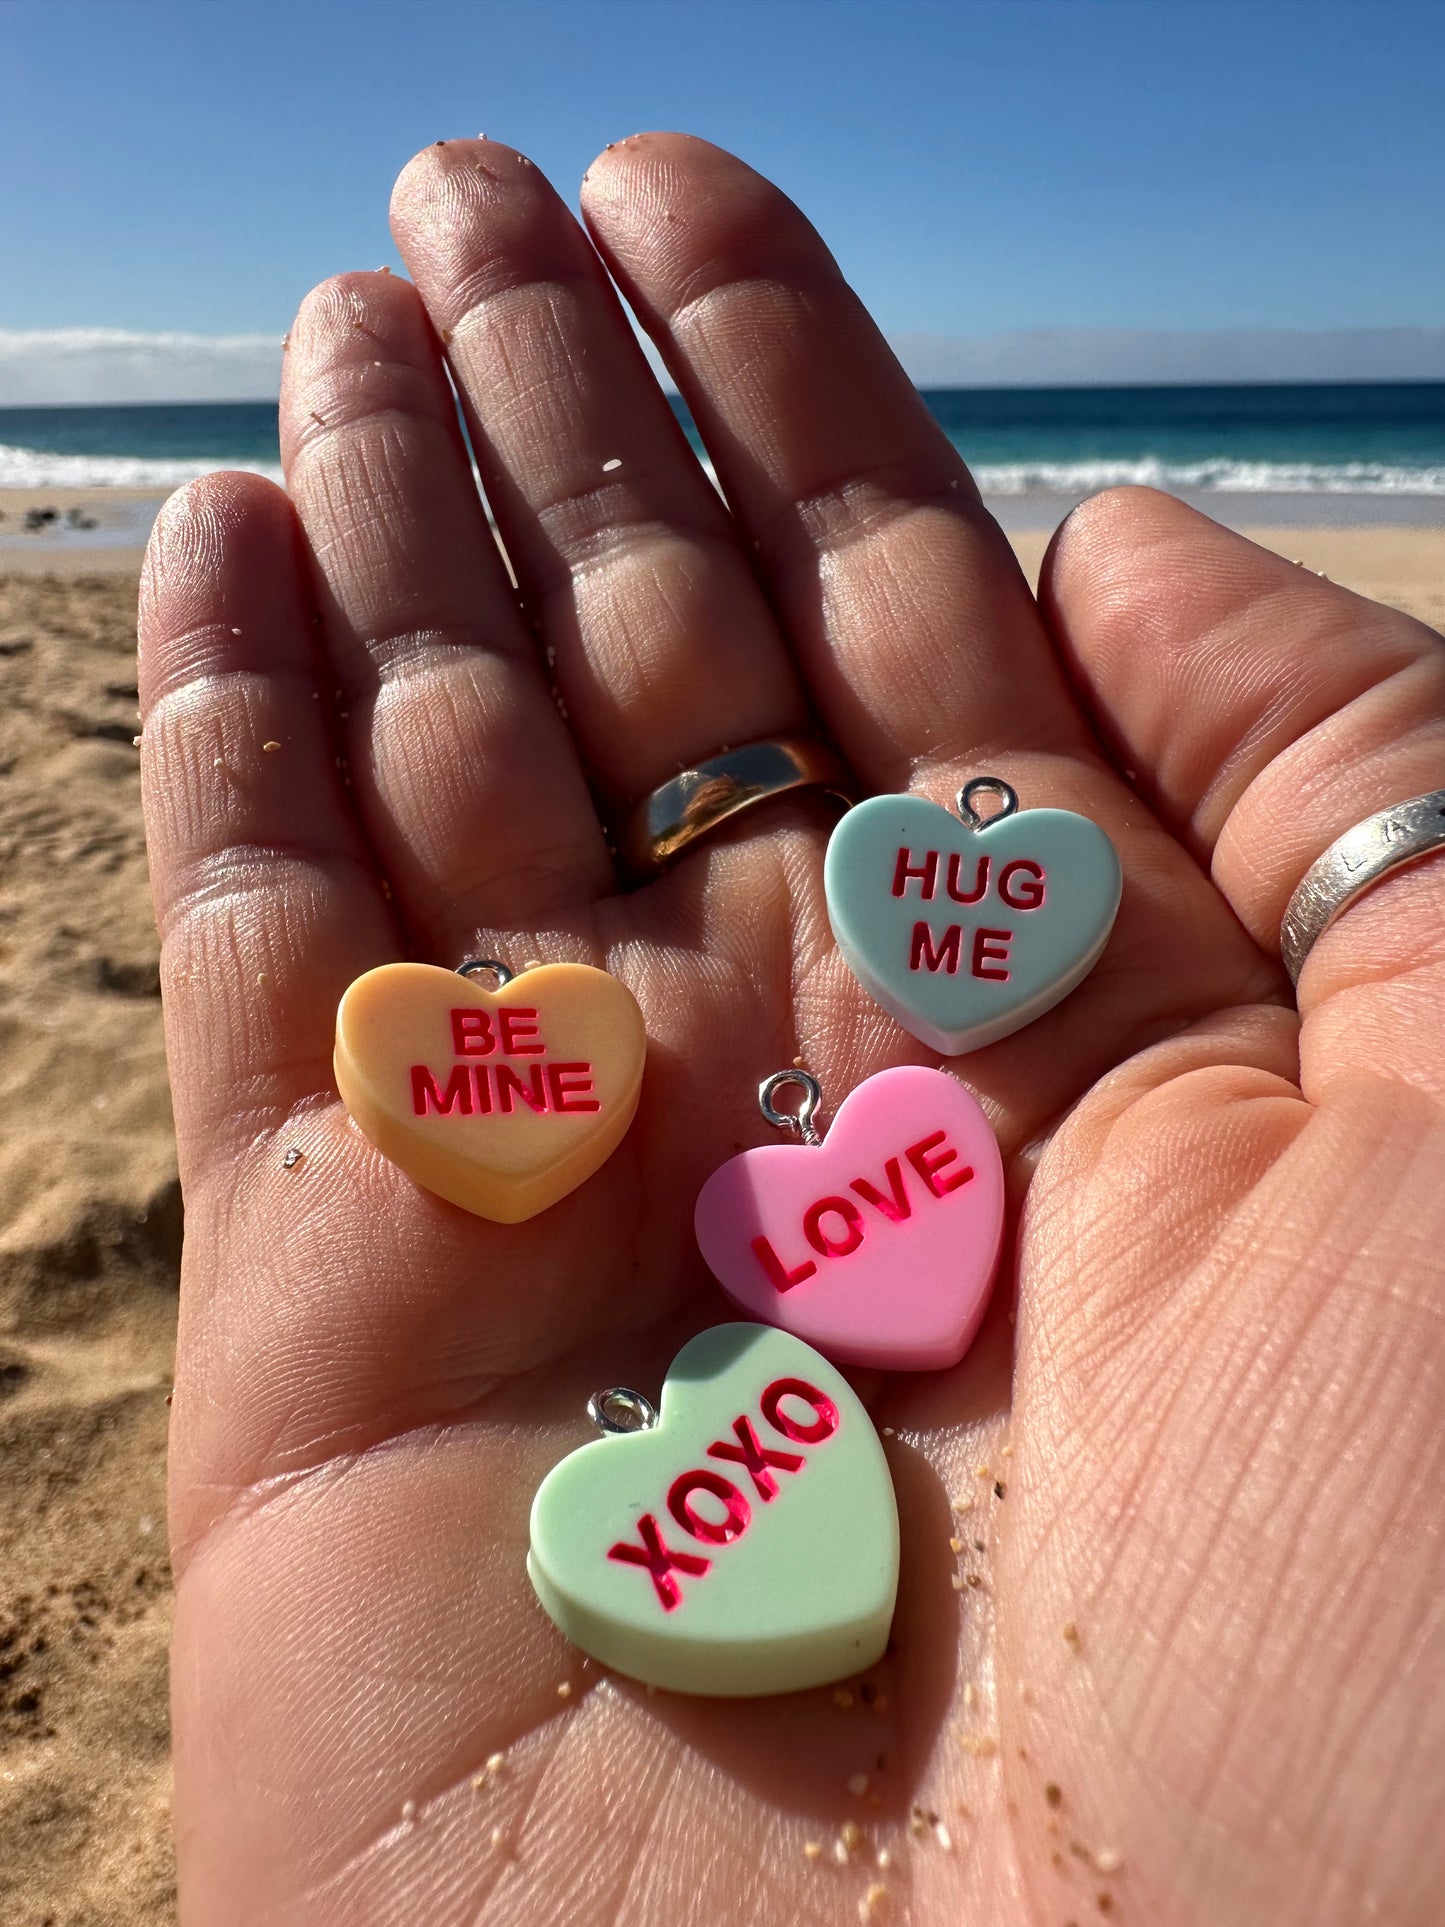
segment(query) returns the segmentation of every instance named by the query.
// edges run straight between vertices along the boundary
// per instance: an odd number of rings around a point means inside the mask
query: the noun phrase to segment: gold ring
[[[729,748],[684,770],[637,803],[616,828],[617,858],[630,875],[641,880],[660,874],[719,825],[751,807],[803,788],[818,787],[836,796],[847,808],[853,801],[850,775],[837,752],[813,738],[786,736]]]

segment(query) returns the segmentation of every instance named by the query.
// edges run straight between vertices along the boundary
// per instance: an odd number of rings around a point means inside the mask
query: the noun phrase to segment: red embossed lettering
[[[738,1485],[709,1468],[693,1468],[674,1479],[667,1493],[667,1507],[674,1521],[693,1538],[715,1546],[727,1545],[744,1534],[752,1520],[752,1504]],[[841,1418],[835,1402],[813,1385],[799,1378],[782,1378],[767,1385],[758,1402],[763,1416],[775,1432],[795,1443],[816,1445],[837,1432]],[[606,1554],[610,1560],[640,1567],[648,1573],[663,1611],[672,1612],[683,1602],[682,1588],[677,1575],[703,1577],[711,1568],[711,1559],[673,1549],[664,1542],[654,1514],[644,1513],[637,1521],[638,1542],[618,1541]],[[733,1421],[734,1440],[715,1440],[706,1447],[708,1457],[745,1468],[758,1499],[769,1504],[782,1490],[774,1473],[802,1471],[806,1462],[802,1453],[764,1446],[749,1415],[743,1414]],[[784,1409],[785,1399],[808,1408],[804,1417]]]
[[[751,1247],[770,1281],[779,1292],[787,1291],[816,1273],[817,1267],[813,1260],[807,1259],[790,1271],[778,1257],[770,1241],[764,1236],[758,1236],[751,1241]]]
[[[849,1199],[828,1196],[809,1207],[803,1221],[804,1234],[811,1246],[825,1256],[846,1256],[857,1249],[864,1237],[864,1226],[861,1213]],[[832,1238],[824,1227],[823,1220],[831,1215],[843,1219],[844,1230],[840,1238]]]
[[[972,948],[971,973],[976,978],[1006,982],[1009,977],[1007,945],[1011,942],[1012,932],[981,927],[975,931]],[[1003,968],[988,968],[994,964],[1000,964]]]
[[[831,1436],[839,1426],[839,1414],[835,1403],[823,1393],[806,1382],[795,1378],[785,1378],[773,1382],[764,1391],[759,1402],[764,1419],[783,1436],[797,1443],[817,1443]],[[811,1406],[815,1415],[811,1422],[801,1422],[789,1416],[782,1408],[781,1400],[790,1396]]]
[[[711,1561],[705,1557],[687,1552],[675,1552],[664,1544],[653,1514],[644,1514],[637,1523],[642,1543],[618,1542],[609,1549],[607,1556],[610,1560],[644,1567],[649,1573],[664,1611],[674,1611],[682,1602],[681,1586],[673,1575],[675,1571],[692,1576],[700,1576],[710,1571]]]
[[[501,1047],[504,1054],[514,1056],[530,1055],[539,1056],[544,1054],[545,1046],[541,1041],[527,1042],[519,1040],[538,1037],[537,1012],[535,1008],[504,1006],[497,1011],[501,1034]]]
[[[489,1056],[496,1046],[488,1010],[475,1008],[451,1009],[450,1016],[454,1053],[458,1056]]]
[[[939,1130],[909,1147],[904,1155],[935,1197],[941,1198],[973,1179],[974,1173],[972,1166],[964,1166],[945,1177],[939,1175],[947,1165],[957,1162],[958,1154],[947,1142],[945,1132]]]
[[[778,1494],[779,1486],[770,1468],[796,1473],[805,1463],[802,1454],[769,1449],[761,1445],[750,1419],[745,1415],[735,1419],[733,1428],[738,1444],[716,1441],[708,1446],[707,1453],[714,1458],[743,1465],[751,1476],[758,1496],[765,1502],[769,1502]]]
[[[960,877],[962,861],[961,853],[955,852],[950,855],[947,873],[946,886],[948,894],[954,901],[970,904],[980,901],[987,891],[991,859],[986,855],[977,859],[972,887],[966,892],[960,888]]]
[[[592,1069],[589,1063],[565,1063],[553,1062],[546,1067],[547,1082],[550,1089],[553,1110],[558,1113],[581,1112],[595,1112],[601,1109],[600,1101],[590,1095],[592,1088]]]
[[[548,1100],[542,1065],[533,1065],[529,1070],[527,1083],[509,1065],[500,1064],[494,1068],[499,1112],[510,1115],[515,1109],[515,1100],[518,1096],[534,1113],[546,1112]]]
[[[909,880],[919,880],[922,886],[920,895],[923,900],[931,900],[935,892],[939,857],[936,851],[927,852],[922,863],[916,866],[911,865],[911,852],[904,847],[898,851],[892,888],[892,893],[895,898],[905,897]]]
[[[891,1222],[900,1222],[911,1216],[911,1201],[908,1196],[899,1160],[895,1157],[887,1160],[884,1168],[891,1195],[886,1196],[867,1179],[861,1178],[852,1181],[850,1188]]]
[[[936,948],[930,926],[921,920],[915,923],[912,937],[909,968],[916,971],[923,967],[934,973],[942,967],[949,975],[957,972],[960,954],[961,926],[954,924],[946,929],[939,944]]]
[[[1002,869],[998,882],[998,891],[1003,902],[1016,909],[1031,910],[1040,907],[1045,902],[1045,873],[1042,867],[1032,860],[1021,859],[1011,862]],[[1016,883],[1015,878],[1023,879]]]
[[[724,1544],[741,1535],[751,1520],[751,1506],[738,1488],[720,1475],[698,1468],[685,1473],[673,1482],[668,1495],[668,1508],[679,1525],[698,1539],[714,1544]],[[720,1521],[706,1518],[693,1503],[694,1493],[706,1493],[721,1503],[724,1509],[724,1516]]]
[[[411,1066],[411,1083],[414,1115],[425,1116],[429,1110],[448,1115],[455,1113],[471,1116],[473,1109],[473,1091],[471,1069],[465,1065],[455,1065],[444,1091],[439,1088],[431,1072],[425,1065]]]

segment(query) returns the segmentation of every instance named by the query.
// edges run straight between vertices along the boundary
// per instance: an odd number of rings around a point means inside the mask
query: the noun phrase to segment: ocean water
[[[1144,484],[1178,492],[1445,496],[1445,384],[1381,383],[1010,390],[928,391],[925,398],[952,441],[965,455],[983,492],[998,496],[1087,493],[1118,484]]]
[[[276,403],[201,403],[193,404],[0,408],[0,487],[25,488],[111,486],[169,490],[216,468],[246,468],[281,479]]]
[[[1445,498],[1445,382],[1002,390],[929,390],[923,398],[973,469],[983,493],[997,498],[1081,496],[1118,483],[1144,483],[1187,494]],[[124,486],[164,491],[217,467],[245,467],[279,478],[276,406],[264,403],[0,409],[0,487]],[[674,403],[696,449],[702,450],[682,403]]]

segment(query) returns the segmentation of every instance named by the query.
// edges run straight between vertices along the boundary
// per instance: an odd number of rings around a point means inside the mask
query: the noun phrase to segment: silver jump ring
[[[957,804],[959,815],[970,829],[977,830],[1014,814],[1019,810],[1019,799],[1015,790],[1006,782],[999,778],[985,775],[970,780],[958,793]],[[986,817],[980,814],[974,804],[975,796],[987,793],[996,795],[1000,806]]]
[[[457,969],[456,974],[467,977],[477,974],[489,972],[495,974],[497,990],[502,989],[514,979],[514,973],[504,963],[493,959],[466,959]]]
[[[590,1395],[587,1404],[587,1414],[592,1423],[606,1435],[623,1435],[654,1428],[658,1422],[658,1411],[643,1394],[626,1387],[614,1387]]]
[[[1370,816],[1333,842],[1307,871],[1291,897],[1282,922],[1280,936],[1281,956],[1292,983],[1296,985],[1308,954],[1325,930],[1371,887],[1394,872],[1445,847],[1445,789],[1408,800]]]
[[[773,1127],[790,1131],[800,1137],[804,1143],[815,1146],[823,1142],[814,1120],[822,1104],[823,1096],[820,1084],[810,1073],[800,1068],[790,1068],[770,1075],[759,1087],[758,1100],[763,1117]],[[796,1112],[779,1110],[773,1102],[774,1094],[784,1086],[796,1086],[802,1093]]]

